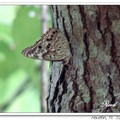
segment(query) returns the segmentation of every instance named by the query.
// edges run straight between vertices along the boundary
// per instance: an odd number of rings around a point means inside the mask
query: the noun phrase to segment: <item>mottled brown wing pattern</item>
[[[67,58],[70,58],[71,53],[70,52],[69,44],[65,36],[63,36],[63,34],[58,30],[60,29],[55,28],[51,28],[41,37],[42,38],[35,43],[35,44],[30,47],[26,48],[22,51],[23,55],[26,55],[24,56],[36,59],[42,59],[50,61],[58,61],[63,60]]]

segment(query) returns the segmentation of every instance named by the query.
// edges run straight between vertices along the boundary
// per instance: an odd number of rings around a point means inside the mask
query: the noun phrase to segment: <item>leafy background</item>
[[[41,19],[41,6],[0,6],[0,112],[40,112],[41,108],[40,104],[41,104],[40,98],[41,94],[40,87],[40,80],[41,76],[40,67],[41,62],[26,58],[21,53],[22,50],[28,46],[33,44],[37,40],[41,37],[42,33],[42,26],[41,28],[42,23],[40,17]],[[52,26],[51,25],[51,21],[50,12],[49,10],[48,16],[49,20],[48,21],[48,27]],[[49,62],[47,66],[48,71],[49,73]]]

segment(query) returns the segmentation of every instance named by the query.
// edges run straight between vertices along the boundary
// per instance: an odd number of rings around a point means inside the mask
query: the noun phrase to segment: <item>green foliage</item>
[[[24,48],[34,43],[41,35],[41,21],[40,23],[41,7],[39,6],[0,6],[0,58],[0,109],[2,109],[2,112],[40,112],[40,102],[39,98],[40,92],[40,71],[37,70],[35,60],[29,59],[22,55],[21,52]],[[18,92],[22,85],[23,91]],[[11,103],[6,108],[4,107],[7,103]],[[23,84],[26,82],[26,79],[29,79],[27,84]],[[50,20],[49,23],[49,27],[51,23],[51,21]]]
[[[21,51],[26,47],[32,44],[41,36],[40,27],[41,26],[39,17],[40,15],[40,9],[39,7],[29,6],[23,6],[17,11],[17,15],[14,21],[12,30],[12,34],[15,41],[16,47],[16,52],[18,53],[17,56],[19,64],[18,63],[19,67],[26,69],[27,72],[30,76],[31,74],[31,77],[35,78],[35,73],[34,69],[35,63],[32,59],[29,59],[25,57],[21,54]],[[30,17],[30,13],[33,13],[34,15],[34,17]]]

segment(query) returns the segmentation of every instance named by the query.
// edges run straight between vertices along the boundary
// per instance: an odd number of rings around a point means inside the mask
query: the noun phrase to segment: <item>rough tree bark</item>
[[[120,46],[120,6],[96,6],[91,5],[83,6],[61,6],[51,6],[53,18],[53,22],[54,26],[60,29],[67,38],[70,44],[72,56],[70,63],[69,63],[71,67],[63,66],[61,62],[53,62],[51,66],[51,73],[50,80],[49,93],[47,101],[48,107],[48,112],[120,112]],[[102,103],[107,100],[113,105],[115,104],[115,106],[106,106],[102,107]]]

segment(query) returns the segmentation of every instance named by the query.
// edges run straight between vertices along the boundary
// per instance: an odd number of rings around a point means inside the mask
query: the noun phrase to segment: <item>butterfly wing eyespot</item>
[[[51,40],[53,37],[53,33],[51,36]]]
[[[49,42],[48,45],[46,47],[49,49],[51,45]]]
[[[41,49],[42,48],[39,44],[38,48]]]
[[[45,39],[48,41],[52,41],[52,40],[51,36],[50,38]]]
[[[53,31],[53,34],[57,33],[55,32],[57,31]]]
[[[49,41],[49,38],[45,39],[48,41]]]

